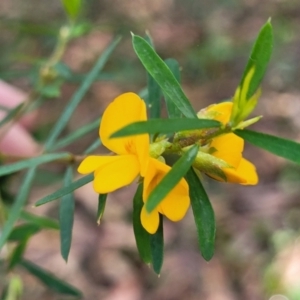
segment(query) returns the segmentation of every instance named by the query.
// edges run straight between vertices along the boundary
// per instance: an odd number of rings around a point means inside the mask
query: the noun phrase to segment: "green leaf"
[[[14,228],[10,234],[8,240],[11,241],[21,241],[40,231],[42,229],[36,224],[29,223],[21,225],[20,225]]]
[[[75,206],[73,193],[65,194],[60,201],[59,212],[60,232],[60,236],[61,254],[65,261],[67,262],[72,240],[72,233],[74,217],[74,212]],[[65,172],[64,182],[64,186],[67,187],[72,183],[73,175],[73,169],[70,165]]]
[[[265,25],[261,28],[251,53],[240,83],[233,97],[233,106],[230,118],[231,126],[236,127],[249,116],[256,106],[261,92],[259,87],[266,71],[267,66],[271,56],[273,44],[273,36],[272,27],[269,19]]]
[[[154,188],[150,194],[145,206],[147,211],[150,213],[153,211],[166,196],[178,183],[181,179],[187,172],[193,163],[199,149],[198,145],[194,145],[186,152],[182,156],[173,166],[169,172],[165,175],[158,185]]]
[[[18,115],[21,110],[23,109],[24,103],[22,103],[20,104],[14,108],[10,110],[9,111],[6,115],[0,122],[0,127],[4,125],[6,123],[13,119],[16,115]]]
[[[141,219],[140,216],[143,205],[144,205],[142,197],[143,189],[143,185],[144,184],[140,183],[137,190],[133,200],[133,226],[136,243],[139,254],[142,260],[147,264],[151,263],[150,239],[150,235],[144,228],[141,223]]]
[[[50,162],[57,160],[62,159],[66,160],[69,159],[71,160],[72,156],[68,153],[55,153],[53,154],[47,154],[32,158],[24,160],[14,163],[0,166],[0,176],[11,174],[18,171],[25,169],[25,168],[36,167],[42,164]]]
[[[170,98],[166,95],[164,95],[165,100],[167,108],[169,118],[180,118],[182,115],[180,111],[174,103],[171,98]],[[170,58],[165,60],[166,65],[167,65],[178,82],[180,83],[181,80],[179,63],[174,59]]]
[[[79,15],[81,8],[82,4],[82,0],[61,0],[65,10],[67,14],[70,18],[74,20]]]
[[[204,259],[208,261],[213,257],[214,251],[215,236],[216,228],[215,221],[214,212],[208,197],[203,187],[201,182],[195,172],[191,167],[186,175],[186,179],[189,185],[190,198],[196,226],[198,235],[198,241],[201,253]]]
[[[130,124],[117,131],[110,136],[113,137],[120,137],[139,134],[145,133],[154,134],[160,133],[163,134],[181,131],[187,130],[191,130],[207,128],[219,127],[221,125],[218,121],[206,119],[189,119],[185,118],[183,119],[151,119],[147,121],[141,121]]]
[[[34,224],[40,227],[40,228],[49,229],[53,229],[58,230],[59,228],[59,224],[56,220],[45,217],[38,216],[25,211],[22,211],[20,217],[21,219]]]
[[[51,194],[46,196],[35,203],[35,206],[39,206],[58,199],[70,193],[84,185],[92,181],[94,178],[93,174],[90,174],[77,180],[73,182],[68,186],[60,189]]]
[[[160,219],[159,221],[159,225],[158,229],[156,233],[152,235],[150,235],[150,243],[151,257],[153,268],[156,274],[160,275],[161,270],[163,263],[164,249],[164,245],[163,224],[163,217],[160,213],[159,215]]]
[[[103,215],[106,203],[107,195],[108,194],[99,194],[98,201],[97,218],[97,224],[99,225],[101,221],[101,219]]]
[[[254,45],[247,64],[243,74],[240,86],[243,86],[245,78],[252,68],[254,67],[255,71],[250,83],[246,98],[249,99],[254,95],[260,84],[263,78],[267,68],[267,66],[271,57],[273,45],[273,34],[272,25],[269,19],[261,29]]]
[[[8,269],[11,270],[17,264],[22,260],[24,252],[25,252],[29,238],[28,236],[27,238],[25,238],[16,246],[11,255],[9,259]]]
[[[145,98],[146,102],[149,112],[150,118],[159,118],[161,114],[161,99],[162,95],[160,87],[148,71],[147,73],[147,83],[148,95],[146,99]],[[145,38],[149,45],[154,49],[154,46],[150,35],[148,33]]]
[[[67,146],[78,140],[86,135],[91,132],[95,130],[99,127],[100,121],[102,119],[98,118],[96,120],[86,125],[81,127],[77,130],[73,132],[67,136],[59,140],[54,146],[49,149],[49,151],[56,151],[56,150]]]
[[[164,94],[168,96],[175,104],[178,108],[186,117],[191,118],[197,118],[196,114],[191,105],[188,99],[184,93],[180,85],[168,67],[146,40],[139,36],[132,34],[133,47],[138,57],[146,69],[149,73],[160,86]]]
[[[19,217],[28,197],[31,187],[35,174],[36,169],[33,167],[28,170],[24,177],[25,177],[23,181],[16,197],[15,201],[10,210],[10,212],[6,221],[3,226],[0,238],[0,250],[6,242],[9,236],[13,229],[13,227],[15,223],[19,218]]]
[[[57,277],[31,262],[27,260],[23,259],[19,264],[23,267],[30,273],[43,283],[49,288],[58,293],[63,294],[75,296],[81,298],[82,296],[81,292],[77,289],[69,284],[58,278]]]
[[[177,60],[172,58],[169,58],[164,61],[171,71],[175,78],[178,82],[179,84],[181,80],[181,75],[180,66]]]
[[[159,118],[161,113],[161,99],[162,95],[161,90],[159,86],[149,73],[148,74],[147,84],[148,88],[148,93],[147,106],[149,110],[150,118]]]
[[[300,143],[295,142],[291,140],[284,139],[279,137],[263,133],[247,130],[235,130],[234,133],[253,145],[263,149],[272,153],[278,156],[285,158],[294,162],[300,164]]]
[[[45,150],[48,151],[48,149],[52,148],[56,141],[56,140],[65,127],[69,121],[80,102],[88,91],[95,80],[96,80],[99,73],[102,70],[110,56],[120,41],[119,37],[112,41],[112,42],[104,51],[100,56],[94,66],[73,96],[60,116],[49,135],[47,140],[45,143]]]

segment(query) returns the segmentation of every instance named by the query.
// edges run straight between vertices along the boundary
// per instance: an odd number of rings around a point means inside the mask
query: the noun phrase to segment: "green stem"
[[[46,63],[41,69],[40,72],[41,80],[44,81],[48,81],[49,79],[53,79],[53,76],[56,76],[55,72],[53,68],[61,59],[64,53],[71,36],[71,30],[72,30],[71,26],[63,26],[60,30],[59,32],[58,39],[56,46],[53,51],[50,57]]]
[[[173,143],[167,150],[168,153],[176,153],[181,152],[181,149],[188,147],[192,145],[197,144],[200,146],[203,146],[207,144],[210,140],[218,136],[232,132],[232,128],[228,124],[219,128],[214,128],[203,130],[186,131],[182,132],[176,133],[174,137]]]
[[[56,72],[52,69],[61,59],[64,53],[71,36],[71,25],[69,26],[64,26],[60,29],[58,37],[58,41],[54,50],[48,61],[46,63],[40,70],[40,77],[39,79],[42,85],[46,84],[49,80],[53,80],[56,76]],[[0,140],[2,139],[15,123],[17,123],[23,115],[27,113],[28,109],[34,101],[38,100],[40,95],[36,91],[32,91],[24,102],[23,106],[13,118],[13,119],[3,126],[0,131]]]

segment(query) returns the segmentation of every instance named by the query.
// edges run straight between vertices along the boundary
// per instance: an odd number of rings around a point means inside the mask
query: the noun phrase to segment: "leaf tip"
[[[120,131],[122,130],[118,130],[116,131],[109,136],[109,139],[121,137],[123,135],[120,135]]]
[[[208,262],[209,261],[213,258],[214,254],[213,250],[212,252],[206,253],[202,253],[202,258],[203,256],[204,260]]]
[[[154,205],[151,204],[151,202],[147,202],[145,205],[146,212],[149,214],[153,212],[152,211],[156,208],[152,206]]]

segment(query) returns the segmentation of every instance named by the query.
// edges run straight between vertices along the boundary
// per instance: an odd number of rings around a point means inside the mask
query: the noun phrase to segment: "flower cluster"
[[[144,180],[143,199],[146,204],[149,195],[153,189],[161,180],[170,169],[170,167],[157,159],[150,157],[149,153],[150,147],[150,139],[148,134],[137,135],[129,137],[110,139],[110,136],[119,129],[129,124],[134,122],[147,120],[145,103],[139,96],[133,93],[125,93],[116,98],[107,108],[103,115],[99,132],[100,138],[104,146],[116,154],[115,156],[89,156],[84,159],[78,168],[78,172],[82,174],[86,174],[94,172],[94,188],[96,192],[101,194],[108,193],[132,183],[139,175]],[[148,213],[144,207],[141,212],[141,222],[144,228],[150,233],[155,233],[159,225],[159,213],[163,214],[172,221],[178,221],[182,219],[186,213],[190,205],[189,192],[189,188],[185,179],[181,179],[179,183],[174,187],[153,212]]]
[[[129,137],[109,138],[113,133],[131,123],[147,120],[146,106],[143,100],[133,93],[125,93],[116,98],[107,108],[103,114],[99,134],[103,145],[117,155],[98,156],[94,155],[86,157],[81,163],[78,169],[78,173],[85,174],[94,172],[94,179],[93,183],[95,191],[100,194],[108,193],[130,184],[138,178],[143,179],[143,196],[144,206],[141,211],[141,224],[151,235],[157,231],[159,224],[159,214],[165,215],[169,220],[178,221],[184,217],[190,205],[189,186],[184,178],[175,186],[151,213],[146,212],[145,205],[152,190],[156,187],[171,168],[161,160],[150,156],[150,138],[148,134],[141,134]],[[199,158],[206,155],[200,168],[196,158],[194,166],[216,180],[245,184],[256,184],[258,180],[255,168],[251,163],[242,157],[244,140],[230,132],[209,139],[205,145],[201,145],[199,152]],[[220,104],[210,106],[200,113],[210,118],[219,121],[225,125],[229,122],[232,109],[232,102],[225,102]],[[218,170],[214,171],[217,165],[224,176],[219,176]]]
[[[229,165],[221,170],[225,173],[226,182],[237,183],[247,185],[254,185],[258,183],[258,178],[255,166],[249,161],[242,157],[242,153],[244,148],[244,140],[231,132],[226,134],[220,135],[212,139],[209,144],[208,152],[214,157],[225,162],[225,163]],[[233,102],[224,102],[222,103],[212,105],[205,109],[205,113],[209,114],[213,119],[218,121],[225,125],[229,122],[233,106]],[[219,180],[224,181],[213,173],[206,173],[213,178]]]

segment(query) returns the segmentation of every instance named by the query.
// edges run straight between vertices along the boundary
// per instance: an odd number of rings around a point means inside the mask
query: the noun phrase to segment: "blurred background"
[[[88,184],[76,192],[76,208],[72,247],[67,265],[61,257],[58,232],[44,231],[32,237],[26,252],[26,257],[82,290],[85,299],[124,300],[156,299],[165,300],[199,299],[212,300],[300,300],[300,208],[299,193],[300,167],[248,145],[244,155],[257,166],[260,182],[257,186],[249,187],[218,183],[204,177],[204,182],[216,213],[217,229],[215,257],[209,262],[204,261],[198,249],[196,232],[191,210],[180,224],[165,221],[165,258],[160,278],[149,268],[140,261],[135,244],[131,221],[133,187],[128,187],[109,195],[105,212],[100,227],[96,223],[97,196]],[[256,36],[261,26],[271,17],[274,30],[274,50],[263,85],[263,93],[255,113],[265,117],[252,128],[300,141],[300,32],[300,2],[296,0],[222,0],[217,1],[191,0],[145,0],[133,1],[85,0],[80,18],[80,35],[68,45],[62,61],[65,71],[76,75],[55,84],[48,99],[39,109],[33,134],[41,144],[81,80],[116,35],[122,35],[122,40],[107,63],[98,81],[94,84],[72,118],[65,133],[71,132],[99,117],[109,102],[123,92],[132,91],[138,93],[146,86],[146,75],[132,48],[130,31],[142,36],[147,30],[152,37],[157,51],[163,58],[173,57],[180,63],[183,88],[196,110],[231,97],[238,84]],[[59,1],[31,0],[0,0],[0,78],[27,92],[31,92],[41,63],[49,56],[55,45],[59,28],[68,21]],[[57,219],[57,201],[34,209],[31,205],[42,197],[60,187],[64,167],[55,165],[41,168],[27,210]],[[25,284],[23,299],[68,299],[50,291],[20,268]],[[79,155],[97,138],[97,130],[65,149]],[[19,176],[11,176],[6,184],[7,193],[15,194]]]

